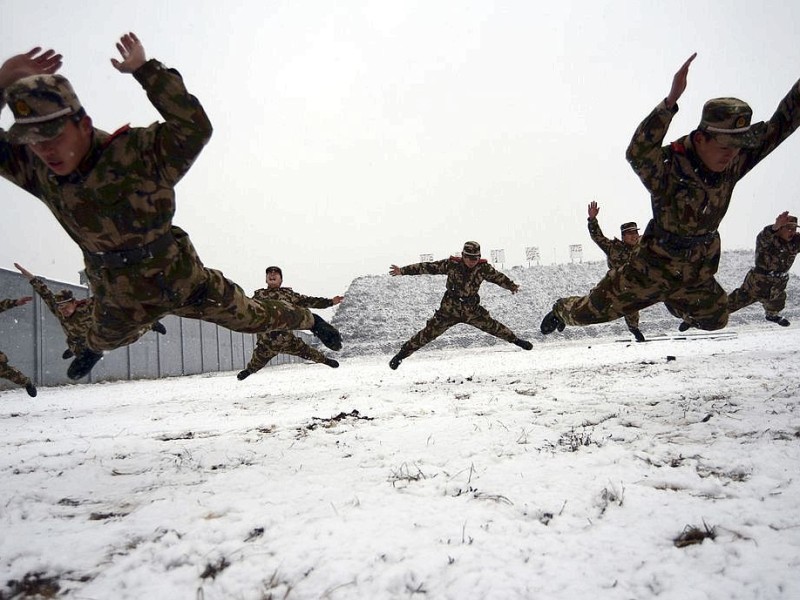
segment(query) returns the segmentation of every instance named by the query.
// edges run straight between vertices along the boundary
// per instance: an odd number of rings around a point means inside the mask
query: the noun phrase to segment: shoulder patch
[[[130,124],[126,124],[115,131],[109,137],[103,145],[104,148],[109,146],[116,138],[122,136],[130,130]]]
[[[683,143],[676,141],[675,141],[670,144],[671,149],[676,153],[682,155],[686,153],[686,149]]]
[[[479,258],[478,264],[486,264],[488,263],[487,259],[481,258],[480,260]]]
[[[462,257],[452,255],[454,256],[450,256],[449,259],[451,262],[455,262],[458,263],[462,262]]]

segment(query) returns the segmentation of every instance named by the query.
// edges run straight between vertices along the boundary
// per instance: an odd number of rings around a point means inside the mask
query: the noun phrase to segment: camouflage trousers
[[[175,242],[163,254],[143,264],[116,269],[94,268],[87,264],[87,273],[95,298],[92,324],[87,333],[87,346],[96,351],[110,350],[133,343],[143,335],[154,322],[168,314],[211,322],[238,332],[258,333],[270,330],[310,329],[314,322],[313,314],[306,308],[296,306],[280,301],[256,301],[246,295],[242,288],[226,278],[221,271],[206,268],[196,253],[187,234],[177,227],[171,227]]]
[[[788,278],[770,276],[758,273],[751,269],[746,276],[741,286],[733,291],[728,296],[728,311],[732,313],[758,301],[764,306],[766,316],[774,316],[779,314],[785,307],[787,297],[786,290]]]
[[[8,364],[8,357],[2,352],[0,352],[0,378],[6,379],[21,386],[26,386],[31,383],[32,383],[30,379],[20,371],[14,367]]]
[[[255,373],[265,366],[269,361],[280,353],[294,355],[320,364],[326,360],[326,356],[306,343],[290,331],[270,331],[258,335],[257,343],[250,361],[246,368],[250,373]]]
[[[726,326],[728,319],[728,296],[715,278],[719,260],[719,238],[712,243],[681,252],[673,252],[661,247],[653,239],[643,243],[626,264],[609,271],[587,296],[562,298],[555,303],[553,309],[556,315],[569,325],[584,325],[608,322],[643,309],[659,302],[663,302],[671,314],[701,329],[716,330]]]
[[[639,311],[634,311],[634,312],[623,315],[625,323],[629,330],[632,329],[638,329],[640,320],[639,315]]]
[[[509,342],[513,342],[518,337],[508,327],[491,317],[487,309],[479,304],[464,304],[457,301],[445,298],[440,307],[427,322],[425,327],[402,345],[400,352],[407,356],[426,345],[441,335],[449,328],[459,323],[467,324]]]

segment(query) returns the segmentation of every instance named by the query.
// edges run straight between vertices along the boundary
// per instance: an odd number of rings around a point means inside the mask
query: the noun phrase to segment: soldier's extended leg
[[[25,388],[30,397],[34,397],[37,395],[37,391],[31,380],[20,371],[14,367],[8,364],[8,357],[2,352],[0,352],[0,378],[4,378]]]
[[[463,321],[460,317],[443,313],[441,310],[437,310],[431,318],[427,321],[426,326],[401,346],[400,350],[390,361],[390,368],[397,369],[402,361],[413,353],[438,337],[448,329],[454,325]]]
[[[728,294],[728,313],[733,313],[753,303],[757,300],[757,278],[755,273],[751,269],[746,276],[741,286]]]
[[[532,344],[528,341],[518,338],[510,328],[493,318],[485,307],[478,305],[474,309],[466,311],[464,322],[494,336],[514,344],[526,350],[532,350]]]
[[[256,347],[254,349],[250,360],[245,369],[241,371],[237,374],[237,379],[241,381],[250,375],[257,372],[262,368],[273,358],[280,352],[272,348],[272,340],[269,334],[274,332],[266,332],[258,335]]]
[[[584,325],[608,322],[627,314],[641,310],[663,300],[674,283],[661,272],[652,269],[641,259],[633,258],[620,269],[612,269],[606,275],[590,292],[587,296],[580,297],[576,296],[563,298],[556,301],[551,312],[546,315],[541,324],[541,330],[544,335],[557,330],[562,331],[565,325]]]
[[[645,338],[639,328],[639,311],[635,311],[624,315],[624,319],[627,326],[629,330],[634,336],[637,342],[644,342]]]
[[[790,322],[779,314],[785,307],[787,295],[785,290],[788,282],[788,279],[774,281],[769,292],[767,300],[762,301],[765,311],[765,316],[766,320],[773,322],[784,327],[790,326]]]
[[[339,365],[338,361],[327,357],[321,352],[309,345],[300,338],[296,336],[291,332],[284,332],[288,334],[288,338],[281,344],[281,352],[299,357],[317,363],[324,364],[332,368],[337,368]]]
[[[670,294],[663,302],[671,313],[683,319],[683,323],[705,330],[711,331],[723,328],[728,324],[728,297],[724,290],[712,276],[699,286],[680,288]]]

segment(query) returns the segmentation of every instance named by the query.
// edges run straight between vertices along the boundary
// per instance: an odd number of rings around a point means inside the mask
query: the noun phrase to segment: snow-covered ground
[[[268,368],[240,383],[232,373],[149,381],[46,388],[33,400],[19,390],[0,392],[0,599],[29,597],[211,599],[555,598],[792,599],[800,598],[800,430],[798,353],[800,330],[762,323],[724,330],[736,336],[632,344],[607,337],[579,340],[562,337],[526,352],[509,345],[418,352],[393,372],[387,366],[389,355],[345,357],[339,370],[304,363]],[[684,546],[681,536],[701,542]]]

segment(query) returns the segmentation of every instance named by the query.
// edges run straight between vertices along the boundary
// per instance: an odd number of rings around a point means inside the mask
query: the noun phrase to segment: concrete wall
[[[83,379],[80,383],[190,375],[209,372],[242,370],[249,360],[255,344],[256,335],[233,332],[214,324],[167,315],[162,321],[167,329],[166,336],[149,332],[134,344],[106,353],[87,379]],[[34,302],[0,313],[0,349],[9,357],[9,363],[33,379],[37,387],[74,383],[65,376],[70,361],[62,359],[62,353],[67,348],[64,334],[59,322],[23,276],[15,271],[0,269],[0,298],[34,297]],[[51,290],[71,289],[78,299],[89,296],[86,288],[41,278]],[[297,357],[280,354],[266,366],[303,361]],[[16,388],[13,383],[0,378],[0,390]],[[303,339],[309,341],[311,336],[303,332]]]

